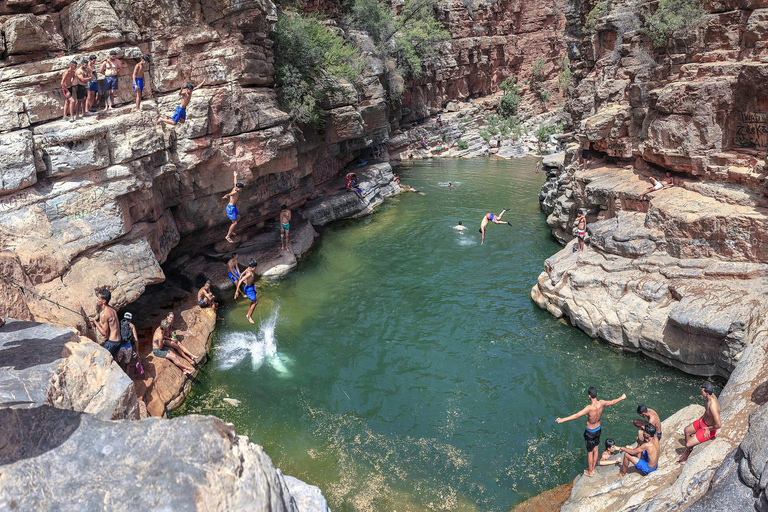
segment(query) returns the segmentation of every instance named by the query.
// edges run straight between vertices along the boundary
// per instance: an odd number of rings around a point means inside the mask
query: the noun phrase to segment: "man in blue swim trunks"
[[[190,82],[180,90],[179,95],[180,97],[179,104],[175,109],[173,116],[170,118],[162,118],[158,119],[158,124],[166,124],[174,126],[178,123],[184,123],[186,119],[186,109],[190,102],[192,93],[193,92],[201,87],[205,84],[205,80],[196,86]]]
[[[227,263],[228,275],[233,284],[237,284],[238,281],[241,275],[239,268],[238,259],[238,253],[233,253]]]
[[[234,185],[232,191],[221,198],[224,199],[228,199],[228,203],[225,210],[226,216],[230,219],[231,224],[225,238],[228,243],[235,243],[231,238],[235,234],[234,230],[239,221],[239,212],[236,205],[240,193],[244,187],[244,184],[238,180],[237,171],[234,171]]]
[[[564,418],[557,418],[556,422],[561,423],[575,419],[584,416],[588,416],[587,423],[584,435],[588,457],[588,468],[584,471],[584,475],[590,477],[594,476],[595,466],[597,465],[601,431],[601,425],[600,420],[605,406],[613,406],[626,398],[625,394],[614,400],[607,401],[597,399],[597,391],[595,387],[588,388],[588,396],[590,400],[590,404],[577,413]]]
[[[88,67],[91,74],[91,77],[88,83],[88,89],[86,103],[86,108],[89,113],[93,113],[96,112],[96,107],[100,100],[100,88],[96,70],[97,59],[97,55],[90,55],[89,60],[89,65]]]
[[[141,99],[144,87],[144,74],[146,67],[150,62],[150,56],[144,55],[135,66],[133,72],[133,87],[136,94],[136,112],[140,111]]]
[[[123,69],[123,64],[117,57],[117,50],[113,50],[109,52],[109,58],[103,62],[100,68],[100,72],[105,75],[104,82],[105,111],[114,108],[114,95],[118,88],[118,78],[119,74]]]
[[[489,222],[496,224],[506,224],[512,226],[510,222],[504,221],[501,220],[505,212],[509,210],[509,208],[504,208],[500,214],[496,215],[492,213],[487,213],[481,222],[481,225],[479,230],[481,234],[481,245],[483,245],[484,241],[486,227],[488,226]]]
[[[257,260],[250,260],[249,265],[240,277],[237,283],[234,299],[238,298],[240,290],[240,285],[244,284],[243,293],[252,301],[246,317],[251,324],[255,323],[252,318],[252,314],[258,302],[257,299],[257,293],[254,284],[256,276],[255,271],[257,264]]]
[[[660,447],[656,429],[652,424],[648,423],[644,426],[643,439],[643,443],[638,445],[636,448],[626,447],[620,448],[620,451],[624,452],[624,456],[619,476],[625,476],[630,462],[645,476],[654,471],[658,468],[658,464],[660,452]]]

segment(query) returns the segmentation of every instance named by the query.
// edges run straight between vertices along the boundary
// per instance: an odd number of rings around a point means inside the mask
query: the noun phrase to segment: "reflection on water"
[[[648,360],[618,353],[538,309],[528,296],[547,258],[560,248],[551,238],[536,197],[544,175],[534,173],[535,159],[510,162],[478,159],[426,162],[401,170],[402,179],[427,195],[404,194],[387,202],[372,216],[329,225],[295,272],[277,284],[262,287],[252,326],[244,319],[248,301],[227,305],[213,343],[212,363],[206,365],[180,413],[212,413],[236,425],[238,432],[261,444],[283,471],[320,487],[334,511],[508,510],[523,499],[572,480],[586,465],[581,421],[557,425],[553,419],[580,410],[586,403],[586,387],[597,386],[601,398],[616,398],[626,391],[628,400],[606,410],[603,420],[604,436],[628,445],[637,433],[631,422],[641,401],[665,416],[698,399],[698,382]],[[490,225],[482,247],[478,226],[485,213],[511,207],[504,217],[516,227]],[[469,228],[462,234],[453,229],[460,220]],[[241,401],[238,408],[223,401],[227,396]],[[456,189],[440,186],[449,182],[462,185]]]

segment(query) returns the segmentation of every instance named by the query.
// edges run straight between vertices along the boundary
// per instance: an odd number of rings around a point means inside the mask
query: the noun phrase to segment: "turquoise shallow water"
[[[261,287],[255,327],[245,322],[246,302],[229,305],[215,337],[211,362],[204,367],[189,399],[176,414],[211,413],[235,424],[238,431],[263,446],[283,472],[320,486],[334,511],[453,510],[507,511],[522,500],[570,480],[584,468],[583,419],[559,425],[553,420],[584,407],[587,386],[596,385],[602,398],[614,398],[626,392],[629,399],[605,411],[603,436],[629,444],[637,430],[630,424],[641,401],[665,416],[698,399],[698,380],[639,357],[622,354],[595,341],[536,307],[528,295],[547,258],[561,248],[551,239],[536,197],[545,176],[534,173],[535,159],[507,161],[480,159],[431,161],[399,169],[402,180],[427,194],[404,194],[387,202],[370,217],[337,223],[327,229],[298,270],[276,285]],[[503,217],[515,226],[491,225],[481,248],[478,227],[485,212],[498,213],[504,206],[512,209]],[[462,235],[452,228],[460,219],[470,228]],[[225,404],[224,396],[241,400],[239,408]],[[450,181],[458,186],[453,190],[438,185]]]

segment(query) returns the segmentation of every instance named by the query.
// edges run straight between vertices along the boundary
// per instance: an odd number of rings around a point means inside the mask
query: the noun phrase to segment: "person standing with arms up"
[[[222,199],[228,199],[228,203],[226,207],[225,213],[227,217],[231,222],[229,229],[225,238],[228,243],[235,243],[231,238],[235,234],[234,230],[239,221],[240,213],[238,210],[236,205],[239,198],[240,193],[244,187],[244,184],[237,179],[237,171],[233,171],[234,179],[234,186],[230,193],[226,194]]]
[[[591,403],[578,412],[564,418],[556,418],[556,423],[561,423],[579,418],[583,416],[587,416],[587,422],[584,434],[588,459],[588,468],[584,471],[584,475],[588,477],[594,476],[595,466],[597,465],[599,448],[601,431],[601,417],[605,406],[613,406],[626,398],[626,394],[622,394],[618,399],[608,401],[597,399],[597,391],[595,387],[588,388],[588,396]]]

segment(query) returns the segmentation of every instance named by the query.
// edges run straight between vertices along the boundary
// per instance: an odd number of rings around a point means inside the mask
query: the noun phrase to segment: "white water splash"
[[[287,355],[278,353],[275,335],[275,329],[280,308],[276,308],[267,320],[261,324],[257,333],[248,331],[227,333],[217,347],[216,359],[219,361],[217,365],[220,370],[230,370],[250,355],[253,372],[257,371],[265,364],[272,368],[281,377],[288,378],[291,374],[289,368],[292,362]]]

